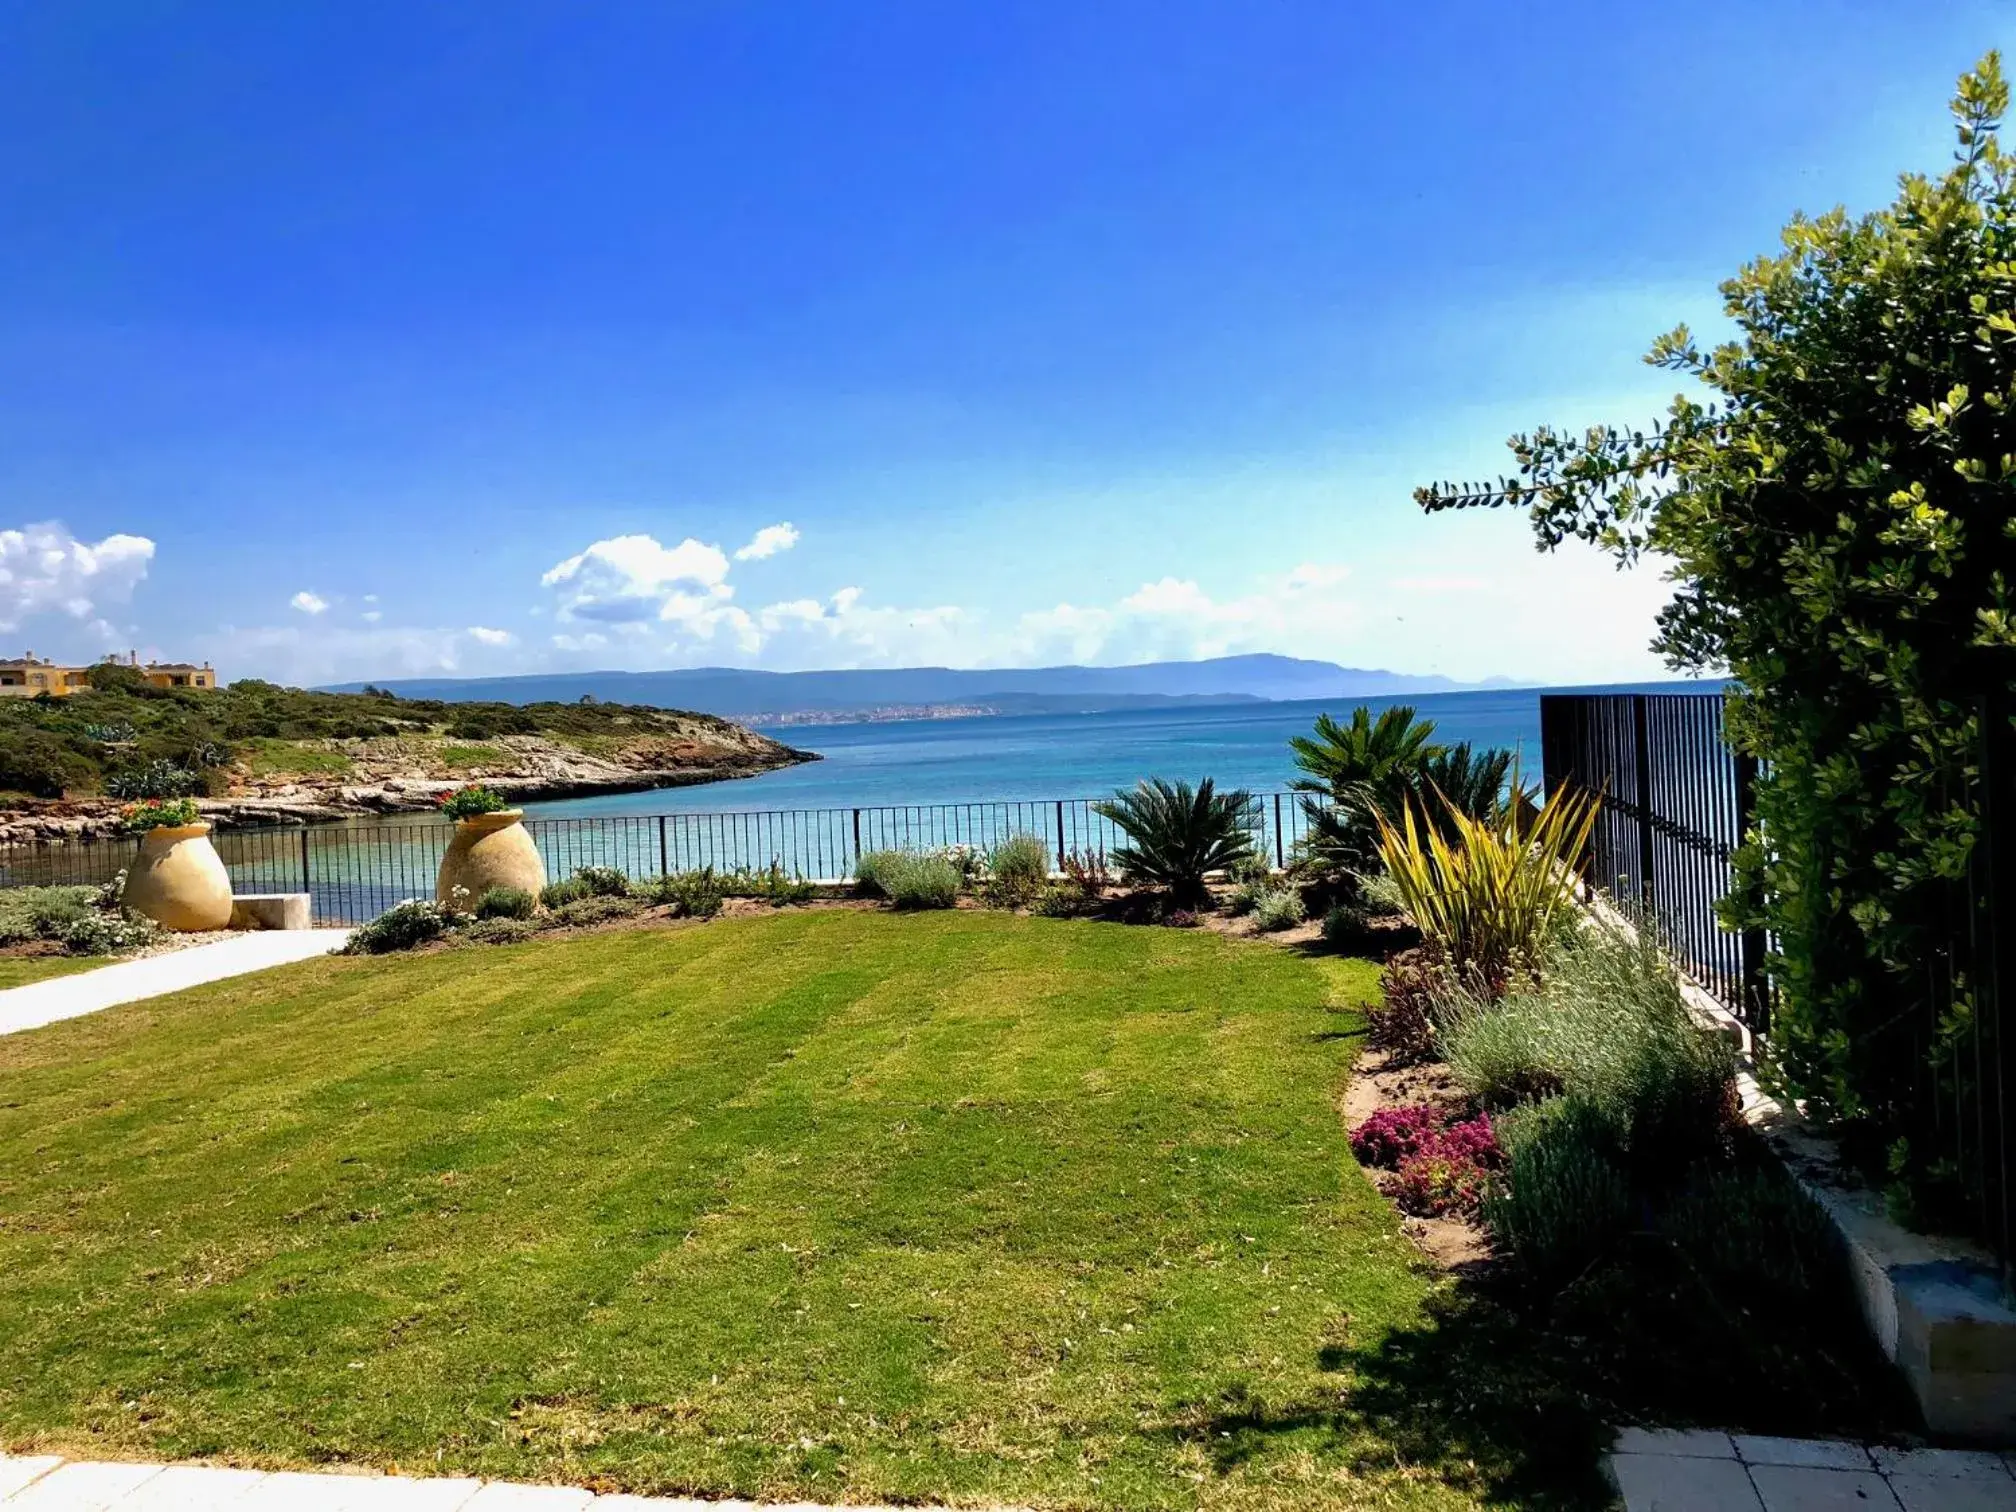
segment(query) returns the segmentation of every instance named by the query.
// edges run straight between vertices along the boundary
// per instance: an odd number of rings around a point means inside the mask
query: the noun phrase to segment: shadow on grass
[[[1323,1345],[1315,1358],[1338,1382],[1338,1395],[1322,1402],[1267,1403],[1237,1391],[1188,1415],[1171,1437],[1203,1449],[1221,1474],[1263,1453],[1293,1447],[1372,1473],[1404,1468],[1477,1497],[1486,1505],[1541,1509],[1591,1509],[1610,1505],[1600,1461],[1613,1429],[1621,1425],[1712,1426],[1743,1432],[1884,1439],[1915,1427],[1912,1405],[1839,1297],[1814,1306],[1717,1294],[1684,1257],[1651,1236],[1623,1236],[1612,1259],[1557,1294],[1511,1290],[1502,1271],[1491,1266],[1449,1285],[1430,1300],[1423,1323],[1361,1348]]]

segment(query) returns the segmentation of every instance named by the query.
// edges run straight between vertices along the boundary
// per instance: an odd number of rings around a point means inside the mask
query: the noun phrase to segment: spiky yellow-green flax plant
[[[1436,790],[1432,800],[1443,807],[1438,823],[1412,803],[1404,807],[1397,822],[1379,815],[1380,858],[1424,936],[1466,984],[1495,995],[1516,977],[1533,970],[1563,908],[1571,906],[1577,869],[1587,847],[1601,803],[1595,795],[1558,787],[1538,809],[1522,815],[1523,804],[1510,804],[1499,816],[1470,816]],[[1512,790],[1521,792],[1515,772]]]

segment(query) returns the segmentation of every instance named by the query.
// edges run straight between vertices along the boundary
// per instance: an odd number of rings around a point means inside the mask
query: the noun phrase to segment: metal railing
[[[1757,1033],[1769,1028],[1770,992],[1765,966],[1767,943],[1761,933],[1732,934],[1721,927],[1717,907],[1733,886],[1732,856],[1752,818],[1756,763],[1734,753],[1722,739],[1723,697],[1704,694],[1542,695],[1540,699],[1544,781],[1549,793],[1565,785],[1601,795],[1587,872],[1590,881],[1656,923],[1673,952],[1702,985]]]
[[[1732,933],[1719,927],[1718,906],[1736,884],[1731,854],[1752,827],[1757,765],[1723,743],[1723,699],[1710,695],[1544,695],[1540,703],[1547,790],[1564,784],[1603,794],[1604,806],[1592,840],[1588,879],[1653,919],[1688,972],[1755,1032],[1768,1038],[1774,1001],[1769,952],[1777,944],[1759,932]],[[1942,919],[1926,936],[1915,980],[1876,983],[1896,1010],[1874,1028],[1918,1079],[1896,1116],[1951,1175],[1967,1211],[1961,1221],[2009,1265],[2016,1260],[2016,1026],[2005,1019],[2016,976],[2016,712],[2005,692],[1981,698],[1976,710],[1982,739],[1974,762],[1940,796],[1963,804],[1977,820],[1966,873],[1944,884]]]
[[[1068,855],[1105,857],[1125,836],[1094,809],[1095,797],[817,809],[661,814],[526,820],[552,881],[585,865],[613,866],[636,878],[713,866],[717,871],[778,869],[809,881],[840,882],[852,876],[862,854],[885,849],[932,850],[961,844],[987,850],[1016,834],[1040,837],[1060,865]],[[318,923],[363,923],[403,899],[432,896],[435,874],[454,829],[441,819],[404,822],[222,829],[211,837],[238,893],[307,892]],[[0,846],[0,886],[103,884],[132,862],[138,840],[119,838]],[[1274,792],[1256,795],[1247,815],[1256,848],[1278,865],[1287,860],[1308,827],[1302,794]]]

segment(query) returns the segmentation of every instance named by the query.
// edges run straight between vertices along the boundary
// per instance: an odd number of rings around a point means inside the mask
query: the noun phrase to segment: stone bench
[[[234,895],[229,929],[237,930],[305,930],[311,927],[310,895],[306,892]]]

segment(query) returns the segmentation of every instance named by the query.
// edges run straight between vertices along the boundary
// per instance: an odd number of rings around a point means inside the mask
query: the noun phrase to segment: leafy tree
[[[0,734],[0,789],[38,797],[57,798],[70,791],[95,787],[98,775],[95,765],[54,736],[39,731],[23,730]]]
[[[1763,925],[1780,943],[1772,1048],[1788,1086],[1924,1195],[1945,1176],[1928,1130],[1935,1096],[1965,1120],[1969,1070],[1938,1047],[1968,1024],[1968,987],[1942,998],[1931,982],[1977,832],[1971,795],[1981,694],[2010,689],[2016,653],[2016,168],[1998,140],[2009,91],[1993,52],[1958,83],[1956,162],[1936,177],[1906,174],[1890,207],[1855,219],[1840,210],[1788,224],[1780,253],[1758,258],[1721,287],[1736,336],[1705,350],[1684,326],[1655,342],[1647,361],[1705,384],[1712,402],[1676,397],[1664,422],[1644,430],[1537,431],[1511,439],[1518,474],[1489,489],[1438,487],[1416,495],[1427,509],[1513,502],[1528,506],[1543,549],[1579,537],[1631,564],[1649,553],[1670,562],[1676,591],[1654,643],[1674,667],[1733,673],[1729,728],[1737,747],[1761,760],[1756,830],[1737,857],[1744,884],[1728,915]]]
[[[1115,823],[1133,842],[1114,849],[1113,860],[1129,879],[1164,889],[1178,906],[1192,906],[1206,899],[1205,874],[1229,869],[1253,854],[1250,821],[1253,797],[1246,789],[1218,793],[1207,776],[1194,789],[1187,783],[1150,779],[1095,806],[1095,811]]]
[[[107,659],[86,668],[85,677],[90,688],[100,691],[120,691],[137,693],[150,686],[141,670],[129,664]]]

